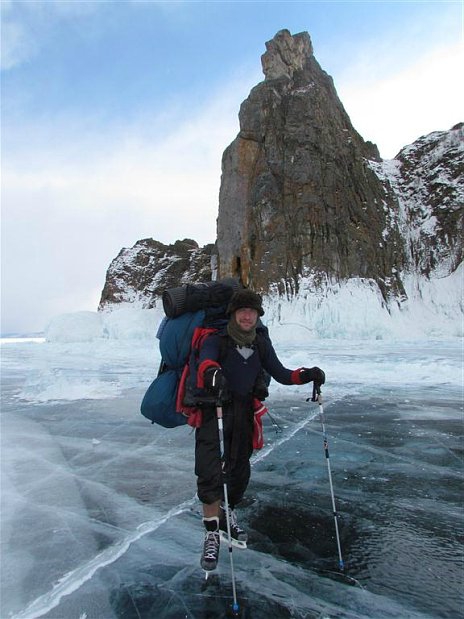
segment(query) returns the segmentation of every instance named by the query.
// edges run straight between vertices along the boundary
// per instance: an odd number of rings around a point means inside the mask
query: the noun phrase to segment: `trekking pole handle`
[[[321,385],[319,383],[315,382],[313,384],[313,388],[312,397],[310,397],[306,398],[306,401],[318,402],[320,405],[322,401],[321,389]]]
[[[320,400],[321,396],[321,385],[318,383],[314,381],[313,384],[313,389],[311,401],[316,402]]]

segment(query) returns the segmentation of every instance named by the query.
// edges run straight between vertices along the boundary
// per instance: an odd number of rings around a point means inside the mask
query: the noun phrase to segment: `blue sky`
[[[266,42],[281,28],[309,32],[318,62],[333,78],[341,99],[360,135],[378,144],[382,157],[391,158],[404,146],[427,132],[446,129],[462,120],[462,82],[457,75],[463,65],[462,2],[328,2],[216,2],[147,2],[13,1],[1,1],[2,39],[2,332],[41,330],[52,316],[67,311],[96,310],[108,265],[122,247],[132,246],[139,238],[151,237],[166,243],[190,236],[202,244],[214,241],[222,152],[238,133],[238,108],[253,86],[263,79],[260,61]]]

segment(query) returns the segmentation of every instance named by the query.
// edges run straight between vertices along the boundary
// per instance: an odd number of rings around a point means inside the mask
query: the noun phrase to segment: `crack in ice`
[[[123,555],[132,544],[147,534],[156,530],[169,519],[189,510],[196,499],[195,497],[171,509],[163,516],[139,525],[136,530],[124,539],[106,549],[84,564],[64,575],[50,591],[38,597],[23,610],[14,615],[10,619],[35,619],[50,611],[58,605],[63,597],[76,591],[86,582],[91,579],[98,570],[113,563]]]
[[[104,550],[90,560],[64,575],[51,590],[35,599],[23,610],[11,616],[11,619],[36,619],[58,606],[62,598],[75,592],[86,582],[91,579],[98,570],[113,563],[123,555],[132,544],[144,536],[154,531],[170,519],[180,514],[188,511],[197,500],[196,495],[190,499],[170,509],[165,515],[139,525],[136,530],[122,540]],[[298,432],[314,419],[318,413],[314,413],[301,421],[288,433],[270,445],[252,458],[251,463],[253,465],[267,457],[273,450],[289,440]]]

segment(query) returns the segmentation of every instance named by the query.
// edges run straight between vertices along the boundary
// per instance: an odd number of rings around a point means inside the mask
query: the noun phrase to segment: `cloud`
[[[403,8],[405,20],[387,21],[369,37],[362,38],[355,49],[338,52],[337,58],[339,69],[336,78],[337,89],[354,125],[363,137],[377,143],[382,157],[393,158],[401,148],[423,135],[436,130],[445,130],[462,120],[463,98],[463,81],[459,77],[462,71],[464,56],[461,7],[456,4],[445,3],[441,6],[424,3]],[[349,60],[340,66],[341,59],[348,55]],[[353,44],[349,37],[344,44]]]
[[[37,49],[36,43],[22,24],[13,22],[3,21],[2,18],[1,31],[1,70],[7,70],[19,65],[28,60],[36,53]]]
[[[337,85],[337,89],[355,127],[363,137],[377,143],[382,157],[393,158],[402,147],[412,142],[422,135],[438,130],[445,130],[462,120],[464,94],[463,81],[458,77],[462,70],[464,57],[462,44],[437,47],[425,55],[408,63],[404,61],[400,70],[386,76],[378,72],[370,72],[371,60],[367,60],[365,66],[350,67],[349,76],[342,76]],[[354,72],[358,75],[358,79],[353,79]]]
[[[1,70],[5,71],[18,67],[34,58],[40,51],[45,42],[50,38],[52,32],[61,26],[64,21],[72,21],[74,27],[85,27],[85,19],[104,8],[104,3],[96,2],[79,2],[63,0],[40,0],[17,2],[6,0],[1,0]]]
[[[112,124],[98,127],[99,120],[81,122],[66,116],[42,126],[16,127],[12,132],[15,140],[8,145],[8,157],[4,164],[4,187],[8,190],[37,196],[46,191],[48,200],[59,202],[66,205],[66,210],[84,212],[96,217],[110,216],[122,205],[137,213],[146,221],[147,215],[170,219],[169,228],[163,235],[165,240],[173,239],[173,227],[185,231],[200,227],[191,205],[196,204],[202,213],[217,206],[222,150],[235,136],[238,130],[236,95],[230,89],[218,95],[194,115],[186,117],[178,114],[164,114],[158,117],[146,115],[128,125]],[[214,236],[215,211],[206,231],[199,235],[205,240]],[[205,228],[204,218],[200,226]]]
[[[115,0],[1,0],[1,70],[5,71],[20,67],[21,65],[34,59],[46,45],[57,45],[60,31],[67,26],[84,38],[98,34],[102,34],[111,22],[118,18],[124,23],[139,18],[138,13],[143,10],[154,11],[172,28],[196,9],[196,5],[188,0],[134,0],[123,2]]]
[[[122,247],[132,246],[139,239],[149,237],[168,243],[187,237],[196,239],[202,245],[215,240],[215,226],[217,214],[222,152],[238,132],[237,110],[244,93],[256,79],[256,75],[240,76],[214,94],[198,111],[190,109],[186,118],[176,110],[155,116],[146,115],[128,124],[101,125],[98,118],[84,120],[64,116],[46,124],[7,128],[5,139],[7,157],[4,156],[2,189],[3,195],[3,263],[4,331],[41,330],[53,314],[81,309],[96,309],[107,268]]]

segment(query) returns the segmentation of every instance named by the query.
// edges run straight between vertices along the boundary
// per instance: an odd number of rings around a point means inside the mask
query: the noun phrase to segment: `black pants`
[[[223,406],[224,444],[226,467],[226,477],[229,503],[232,508],[240,502],[248,485],[250,474],[250,460],[253,450],[252,444],[253,432],[253,414],[251,398],[236,398]],[[195,461],[195,473],[197,477],[197,492],[201,503],[211,504],[218,500],[223,500],[223,489],[224,479],[221,467],[218,422],[215,408],[204,410],[202,426],[196,430]]]

